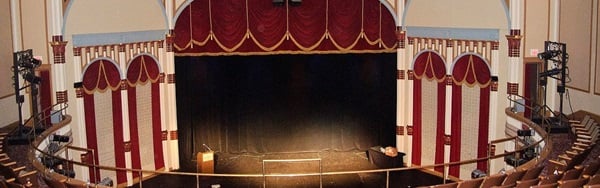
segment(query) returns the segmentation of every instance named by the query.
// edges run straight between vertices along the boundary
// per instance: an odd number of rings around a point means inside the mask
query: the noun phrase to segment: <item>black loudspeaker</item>
[[[285,0],[272,0],[273,5],[276,6],[284,6],[285,4]]]
[[[533,135],[531,130],[517,130],[517,136],[531,136]]]
[[[289,0],[289,4],[292,6],[297,6],[301,5],[302,1],[303,0]]]
[[[471,178],[474,179],[484,177],[486,176],[486,173],[479,169],[474,169],[476,170],[473,170],[471,174]]]

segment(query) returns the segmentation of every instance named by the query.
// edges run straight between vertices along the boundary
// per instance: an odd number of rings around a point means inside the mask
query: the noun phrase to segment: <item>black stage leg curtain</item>
[[[395,145],[396,73],[396,53],[386,54],[271,55],[262,56],[176,57],[175,64],[177,79],[176,83],[179,145],[181,165],[192,165],[197,152],[206,151],[204,144],[219,152],[236,153],[263,153],[333,151],[365,150],[374,145]]]

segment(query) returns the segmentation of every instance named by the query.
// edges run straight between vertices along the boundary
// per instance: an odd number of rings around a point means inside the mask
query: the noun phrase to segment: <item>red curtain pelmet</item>
[[[174,51],[179,56],[214,55],[245,55],[268,54],[351,53],[370,53],[395,52],[397,41],[395,32],[396,28],[395,20],[389,10],[377,0],[303,0],[300,6],[276,6],[268,0],[196,0],[183,10],[177,19],[174,30]]]

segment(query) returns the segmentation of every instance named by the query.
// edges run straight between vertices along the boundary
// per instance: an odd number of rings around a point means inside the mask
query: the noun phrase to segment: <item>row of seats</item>
[[[529,169],[513,171],[509,173],[502,173],[480,178],[451,183],[429,186],[436,188],[488,188],[492,187],[499,188],[507,188],[511,187],[524,188],[545,188],[549,187],[574,188],[587,187],[592,188],[596,187],[600,188],[600,157],[596,157],[595,160],[584,166],[582,163],[586,159],[598,140],[600,132],[600,128],[594,119],[587,115],[581,121],[572,121],[572,129],[575,140],[570,149],[559,155],[558,159],[549,160],[550,165],[546,166],[542,164]],[[550,173],[544,176],[540,176],[544,168]]]
[[[17,166],[16,162],[10,159],[10,158],[3,150],[4,141],[8,134],[9,133],[0,133],[0,188],[23,188],[28,187],[36,188],[40,186],[37,180],[37,171],[27,171],[25,166]]]

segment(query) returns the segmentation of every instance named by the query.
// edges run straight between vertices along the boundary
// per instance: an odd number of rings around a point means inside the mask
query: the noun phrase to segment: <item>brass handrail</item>
[[[445,184],[447,179],[456,181],[460,180],[454,177],[448,177],[446,174],[450,166],[460,165],[474,163],[482,161],[491,160],[521,152],[530,147],[536,146],[545,141],[545,149],[551,146],[549,138],[546,132],[538,127],[531,121],[524,121],[524,123],[537,131],[541,135],[543,135],[541,139],[528,146],[519,149],[515,148],[515,151],[507,152],[501,154],[485,157],[448,163],[419,166],[381,169],[342,171],[336,171],[313,173],[300,173],[278,174],[228,174],[206,173],[179,172],[159,171],[154,170],[134,169],[116,167],[93,164],[89,164],[52,155],[38,148],[39,144],[50,135],[60,127],[68,126],[71,120],[70,116],[66,115],[62,122],[54,126],[61,126],[55,129],[49,129],[37,136],[30,146],[31,146],[30,155],[30,159],[38,170],[42,172],[48,172],[44,165],[41,165],[38,159],[36,158],[35,153],[38,152],[42,155],[54,157],[67,162],[78,165],[85,166],[89,168],[113,171],[127,171],[127,172],[143,174],[144,173],[160,175],[169,175],[192,176],[198,177],[202,176],[209,177],[241,177],[254,178],[275,177],[308,176],[314,176],[337,175],[349,174],[368,173],[386,173],[386,187],[389,187],[389,173],[391,172],[409,170],[423,170],[432,169],[436,167],[444,167],[444,172],[443,179]],[[489,143],[495,143],[500,141],[514,139],[515,138],[504,138],[492,141]],[[510,116],[515,114],[507,107],[506,114]],[[56,174],[51,177],[68,179],[61,175]],[[140,185],[143,183],[143,177],[139,181]],[[197,178],[197,185],[201,181]],[[517,119],[521,121],[524,119]]]

